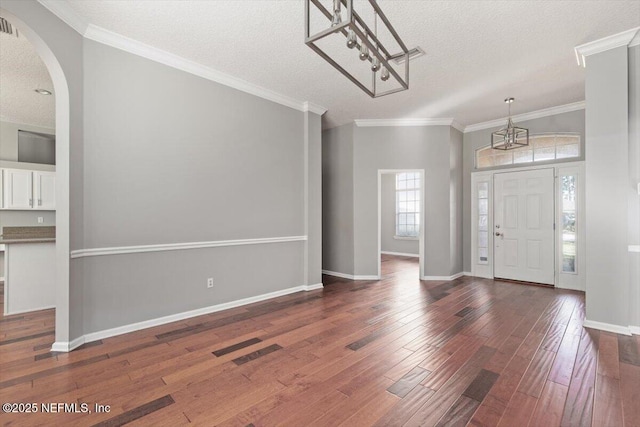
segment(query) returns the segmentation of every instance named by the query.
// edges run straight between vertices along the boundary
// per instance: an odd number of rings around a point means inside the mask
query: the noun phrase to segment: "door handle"
[[[499,232],[495,232],[495,236],[502,236],[503,234]]]

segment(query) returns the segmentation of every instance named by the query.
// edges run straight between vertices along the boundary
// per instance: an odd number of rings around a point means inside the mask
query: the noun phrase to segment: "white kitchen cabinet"
[[[33,171],[29,170],[11,169],[4,169],[4,194],[5,198],[4,209],[33,209]]]
[[[33,204],[35,209],[46,210],[55,210],[55,188],[56,176],[55,172],[49,172],[33,171],[34,187],[34,191],[35,195]]]
[[[18,169],[2,169],[3,181],[3,200],[2,209],[15,210],[55,210],[55,172],[38,171]]]

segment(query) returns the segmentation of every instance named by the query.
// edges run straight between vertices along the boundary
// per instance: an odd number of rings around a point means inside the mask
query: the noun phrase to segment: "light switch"
[[[44,218],[42,217],[37,217],[37,221],[40,225],[41,224],[44,222]]]

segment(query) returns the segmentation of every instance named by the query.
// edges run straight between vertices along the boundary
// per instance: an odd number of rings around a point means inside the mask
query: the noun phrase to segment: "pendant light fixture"
[[[499,150],[508,150],[530,145],[529,144],[529,133],[528,129],[515,126],[513,123],[511,116],[511,104],[516,100],[512,97],[508,97],[503,101],[508,104],[508,119],[506,127],[491,133],[491,148]]]
[[[305,0],[305,43],[340,72],[373,98],[407,90],[409,86],[409,60],[419,49],[409,50],[380,8],[376,0],[371,0],[356,3],[352,0],[331,0],[332,7],[326,8],[321,0]],[[346,37],[346,48],[358,50],[357,57],[369,66],[371,79],[367,83],[366,73],[349,71],[357,67],[357,63],[345,64],[345,55],[337,55],[344,64],[339,64],[337,59],[333,58],[320,47],[320,41],[326,37],[337,37]],[[384,27],[385,46],[378,37],[378,19]],[[319,22],[324,22],[326,26],[319,24],[322,29],[311,35],[311,26],[317,26]],[[396,53],[391,54],[389,47]],[[357,3],[358,10],[353,9]]]

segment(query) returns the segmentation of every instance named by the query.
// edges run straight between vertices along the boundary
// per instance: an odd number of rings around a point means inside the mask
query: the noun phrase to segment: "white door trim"
[[[493,179],[495,174],[500,173],[526,171],[553,168],[556,178],[560,174],[575,173],[578,177],[578,183],[577,194],[578,198],[577,217],[578,228],[577,237],[578,241],[577,252],[577,273],[563,273],[560,258],[562,253],[561,248],[560,230],[562,216],[561,207],[561,199],[562,195],[558,188],[560,179],[556,179],[556,192],[555,207],[556,229],[555,233],[556,251],[556,263],[555,286],[562,289],[585,290],[584,261],[585,246],[584,213],[585,186],[584,177],[585,161],[579,161],[558,163],[488,170],[479,170],[471,173],[471,240],[471,274],[475,276],[493,279],[494,275],[493,262],[493,232],[488,233],[489,261],[484,265],[478,263],[478,224],[477,201],[477,183],[484,182],[489,182],[489,210],[488,215],[489,231],[493,231],[494,224],[493,211]]]
[[[425,184],[424,180],[425,176],[425,172],[424,169],[379,169],[378,174],[377,203],[378,201],[377,216],[378,220],[377,227],[377,238],[378,242],[377,255],[377,264],[378,268],[377,273],[379,280],[381,277],[381,255],[382,251],[381,244],[381,233],[382,203],[381,199],[382,183],[382,175],[385,174],[410,173],[420,173],[420,219],[419,244],[419,274],[421,281],[424,274],[424,259],[425,225],[425,190],[424,192]]]

